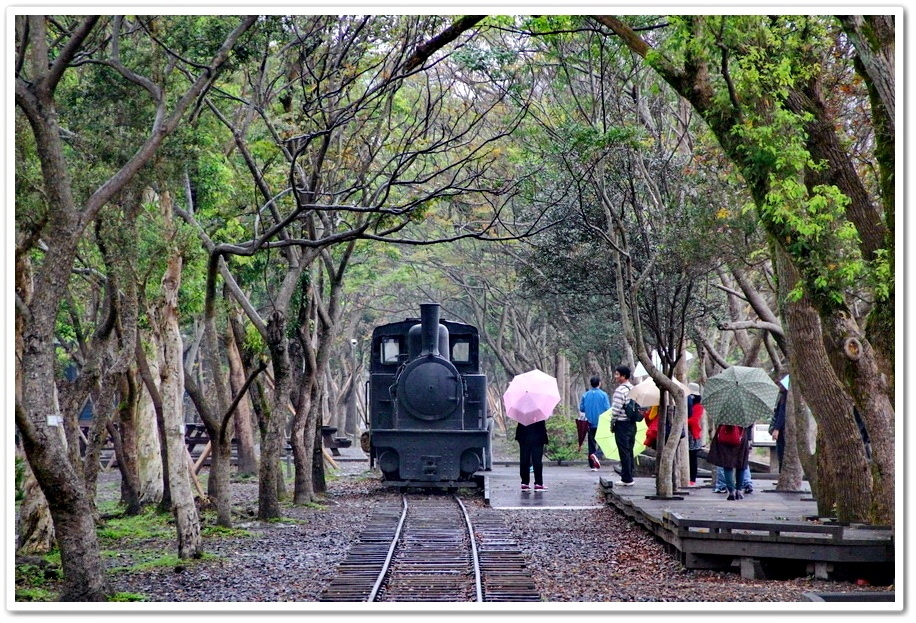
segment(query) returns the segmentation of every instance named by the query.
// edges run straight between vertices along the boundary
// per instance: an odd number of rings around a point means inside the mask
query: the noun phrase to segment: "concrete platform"
[[[599,475],[609,479],[617,476],[611,468],[603,468],[596,472],[591,471],[586,464],[558,466],[554,463],[545,463],[543,472],[546,491],[522,491],[518,464],[506,463],[494,463],[492,470],[488,472],[480,472],[484,479],[484,497],[490,507],[502,509],[525,509],[576,510],[606,507],[606,501],[599,489]],[[533,477],[530,484],[533,486]]]

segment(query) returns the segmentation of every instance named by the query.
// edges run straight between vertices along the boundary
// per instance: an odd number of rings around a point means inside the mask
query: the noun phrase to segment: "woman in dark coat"
[[[707,460],[711,464],[724,468],[725,485],[728,492],[727,500],[738,500],[744,497],[742,493],[736,486],[736,472],[742,471],[747,467],[750,450],[751,435],[746,428],[742,429],[742,437],[740,443],[736,445],[728,445],[719,439],[722,426],[718,426],[711,442]]]
[[[526,426],[519,423],[516,429],[515,440],[519,443],[520,451],[520,464],[521,488],[524,492],[530,490],[529,482],[532,465],[534,476],[534,487],[535,491],[548,489],[543,483],[542,459],[544,446],[549,442],[545,421],[539,421]]]

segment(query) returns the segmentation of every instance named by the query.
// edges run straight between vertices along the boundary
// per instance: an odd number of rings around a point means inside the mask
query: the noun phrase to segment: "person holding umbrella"
[[[548,489],[543,482],[543,465],[542,460],[544,448],[549,441],[545,421],[541,420],[528,425],[518,423],[514,439],[519,443],[520,457],[519,463],[520,467],[521,487],[522,491],[530,491],[530,475],[533,470],[534,480],[534,491],[540,491]]]
[[[707,461],[711,464],[722,468],[725,486],[728,493],[727,500],[739,500],[744,498],[742,491],[736,484],[736,475],[739,470],[743,470],[749,466],[750,436],[746,429],[736,426],[723,424],[718,426],[710,445]]]
[[[600,463],[595,455],[597,448],[595,437],[597,431],[599,416],[604,412],[611,408],[610,400],[606,392],[600,388],[601,380],[599,376],[595,375],[590,380],[591,389],[585,392],[580,400],[579,411],[584,412],[589,426],[587,435],[588,443],[588,453],[589,465],[592,471],[600,470]]]
[[[778,387],[762,369],[742,366],[731,366],[718,375],[707,380],[703,402],[717,427],[707,459],[709,463],[723,468],[728,500],[743,500],[743,495],[736,485],[736,469],[744,470],[748,464],[753,425],[758,420],[770,417],[776,405],[779,393]]]
[[[556,378],[537,369],[525,373],[516,375],[503,395],[503,401],[506,408],[506,416],[518,422],[515,437],[520,447],[520,466],[521,486],[522,492],[530,490],[530,473],[534,473],[534,491],[540,491],[548,489],[543,483],[543,474],[542,459],[544,447],[548,442],[548,438],[545,421],[552,416],[553,410],[560,401],[560,394]]]

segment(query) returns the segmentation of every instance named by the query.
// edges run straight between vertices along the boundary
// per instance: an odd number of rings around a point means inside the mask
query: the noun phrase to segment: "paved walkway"
[[[508,463],[494,463],[492,470],[488,472],[483,472],[485,480],[485,498],[491,507],[505,509],[549,509],[574,510],[605,507],[606,503],[599,491],[599,475],[611,479],[617,476],[611,468],[603,468],[596,472],[591,471],[586,464],[558,466],[554,463],[544,462],[544,483],[549,490],[523,492],[520,488],[521,483],[518,464]]]

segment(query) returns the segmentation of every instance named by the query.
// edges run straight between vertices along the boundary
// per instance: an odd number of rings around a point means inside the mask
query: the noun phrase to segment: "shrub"
[[[579,454],[575,418],[565,415],[555,415],[546,421],[549,443],[545,450],[546,457],[560,465],[565,461],[573,460]]]

